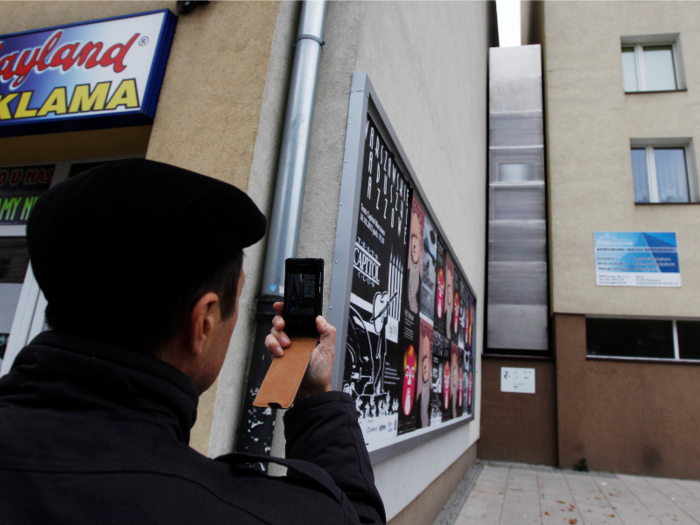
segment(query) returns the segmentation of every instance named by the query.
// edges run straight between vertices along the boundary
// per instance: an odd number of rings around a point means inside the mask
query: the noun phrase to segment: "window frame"
[[[632,149],[645,149],[647,170],[647,181],[650,200],[646,202],[638,202],[634,194],[635,205],[667,205],[692,204],[700,202],[700,192],[698,188],[698,178],[694,148],[693,138],[665,138],[663,139],[630,139],[629,162],[632,178],[633,194],[634,192],[634,168],[632,164]],[[686,180],[688,195],[688,202],[659,202],[655,149],[682,149],[684,153]]]
[[[683,364],[700,365],[700,359],[680,359],[680,348],[679,344],[677,322],[682,321],[700,322],[700,319],[692,318],[645,317],[631,316],[595,315],[585,315],[586,320],[591,319],[615,319],[624,320],[633,319],[637,320],[672,321],[672,330],[674,358],[645,357],[613,356],[591,355],[588,352],[588,343],[586,340],[586,359],[595,360],[629,361],[634,362],[649,362],[669,364]]]
[[[643,93],[666,93],[686,90],[685,78],[682,59],[682,53],[679,34],[665,34],[661,35],[644,35],[621,37],[620,55],[625,48],[633,48],[634,52],[635,60],[638,91],[627,91],[624,87],[624,69],[623,72],[623,89],[626,94]],[[669,90],[648,90],[647,85],[646,68],[644,58],[644,46],[663,46],[665,45],[671,46],[674,72],[674,77],[676,88]]]

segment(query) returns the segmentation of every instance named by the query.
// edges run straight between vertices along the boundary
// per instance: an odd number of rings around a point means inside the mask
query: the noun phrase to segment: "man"
[[[0,515],[2,524],[55,523],[193,524],[247,523],[385,523],[385,517],[351,397],[330,389],[336,330],[321,317],[316,320],[320,338],[293,408],[285,414],[286,454],[287,477],[271,478],[246,465],[266,459],[237,453],[210,460],[188,447],[189,433],[195,420],[198,395],[211,386],[220,371],[237,318],[238,301],[244,281],[242,269],[243,249],[263,238],[267,220],[249,198],[234,186],[178,168],[146,160],[130,160],[102,165],[51,188],[36,205],[28,225],[28,242],[33,271],[48,301],[46,320],[53,330],[41,334],[17,356],[11,372],[0,380]],[[279,315],[266,344],[272,355],[282,355],[289,342]]]

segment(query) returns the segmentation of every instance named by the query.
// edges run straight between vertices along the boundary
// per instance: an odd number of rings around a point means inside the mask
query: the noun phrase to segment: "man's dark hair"
[[[187,317],[199,299],[208,292],[216,293],[219,297],[222,319],[228,319],[235,312],[238,286],[243,260],[243,251],[239,250],[224,264],[202,281],[177,294],[176,298],[167,300],[156,298],[149,307],[150,312],[147,319],[133,319],[131,311],[123,311],[119,314],[112,313],[108,306],[101,308],[101,303],[110,301],[109,297],[101,297],[94,303],[85,305],[85,310],[77,311],[56,308],[50,301],[46,309],[46,321],[53,330],[81,336],[151,354],[155,354],[179,333],[187,321]]]

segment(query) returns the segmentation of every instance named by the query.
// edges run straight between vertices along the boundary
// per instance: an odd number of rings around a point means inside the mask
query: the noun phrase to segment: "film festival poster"
[[[445,303],[446,317],[445,321],[446,327],[446,335],[449,340],[453,339],[455,333],[453,320],[456,306],[455,303],[455,276],[454,265],[451,258],[448,253],[445,265],[446,270]]]
[[[343,389],[355,398],[361,427],[367,443],[397,435],[400,406],[406,401],[402,398],[406,365],[412,369],[412,358],[400,349],[399,338],[404,289],[404,276],[407,269],[409,204],[412,192],[394,160],[394,156],[372,119],[368,117],[368,125],[365,142],[357,230],[354,249],[353,274],[348,319]]]
[[[464,409],[468,415],[473,414],[473,394],[474,362],[475,358],[474,351],[474,329],[475,301],[471,294],[468,301],[469,305],[466,314],[465,339],[465,358],[463,367],[464,369]]]
[[[468,353],[466,347],[467,315],[470,295],[467,288],[466,280],[461,278],[461,274],[457,274],[460,275],[460,295],[461,299],[459,309],[459,320],[458,343],[459,354],[458,365],[458,398],[457,409],[458,417],[463,416],[465,407],[464,398],[464,383],[465,373],[464,375],[465,364],[468,359]]]
[[[446,267],[445,263],[446,259],[446,247],[440,238],[437,245],[436,274],[436,288],[435,297],[434,320],[434,327],[435,331],[440,333],[442,336],[446,336],[446,319],[448,316],[446,309]]]
[[[420,302],[422,274],[423,239],[425,211],[416,194],[413,191],[410,213],[408,234],[408,251],[406,267],[407,275],[404,288],[403,316],[400,327],[400,344],[401,350],[404,354],[404,375],[402,393],[402,406],[399,412],[398,435],[410,432],[420,427],[419,415],[420,407],[416,407],[416,402],[426,397],[421,397],[425,384],[424,375],[425,371],[420,352]],[[432,366],[431,362],[427,368],[429,385]]]
[[[438,236],[429,216],[426,213],[424,221],[423,252],[422,285],[420,303],[420,313],[432,323],[434,314],[436,279],[437,240]]]

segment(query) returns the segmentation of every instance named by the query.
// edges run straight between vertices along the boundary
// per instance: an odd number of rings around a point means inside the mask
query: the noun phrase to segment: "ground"
[[[458,488],[455,494],[434,525],[651,525],[700,525],[700,481],[693,481],[602,473],[580,473],[574,471],[518,464],[479,461]]]

